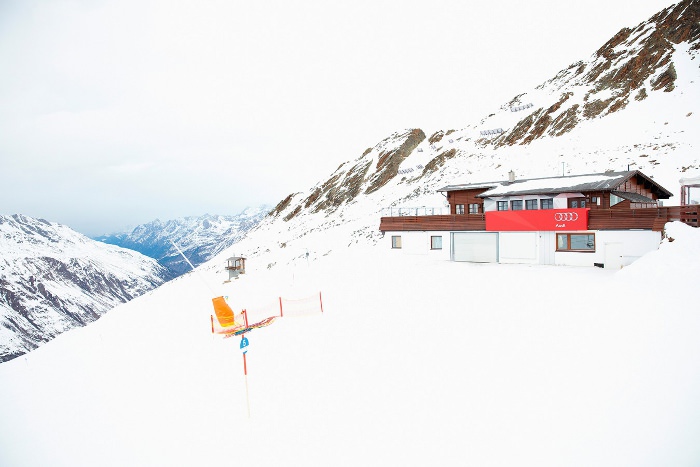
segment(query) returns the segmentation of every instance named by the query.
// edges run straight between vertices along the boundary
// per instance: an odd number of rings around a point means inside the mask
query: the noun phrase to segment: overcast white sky
[[[517,94],[530,90],[573,62],[587,58],[622,27],[633,26],[675,2],[667,0],[589,0],[585,2],[493,0],[487,2],[457,1],[234,1],[112,0],[78,1],[0,0],[0,214],[24,214],[62,223],[88,235],[116,232],[158,218],[165,220],[188,215],[235,214],[247,206],[276,203],[291,192],[303,191],[396,130],[417,126],[429,134],[438,129],[461,128],[480,119]]]

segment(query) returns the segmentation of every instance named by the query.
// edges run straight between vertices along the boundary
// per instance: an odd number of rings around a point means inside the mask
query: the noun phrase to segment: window
[[[469,209],[469,214],[478,214],[480,210],[480,204],[476,203],[473,203],[468,205]]]
[[[431,250],[441,250],[442,248],[442,236],[431,236]]]
[[[585,199],[581,198],[576,198],[578,199],[569,199],[569,208],[585,208],[586,204],[586,203]]]
[[[624,199],[616,195],[612,194],[610,196],[610,205],[611,207],[623,201]]]
[[[500,211],[507,211],[508,209],[508,202],[506,201],[498,201],[497,204],[497,210]]]
[[[511,209],[515,211],[516,210],[522,210],[523,208],[523,201],[521,200],[514,200],[512,201],[511,202]]]
[[[455,214],[464,214],[464,204],[457,204],[455,207]]]
[[[547,198],[545,199],[541,199],[540,202],[540,209],[553,209],[553,199],[551,198]]]
[[[401,236],[392,236],[392,249],[401,249],[402,247]]]
[[[538,200],[534,199],[530,199],[532,200],[526,200],[525,202],[525,206],[526,210],[536,210],[538,205]]]
[[[591,252],[595,252],[595,234],[590,234],[586,233],[580,234],[571,234],[557,233],[557,251],[568,251]]]

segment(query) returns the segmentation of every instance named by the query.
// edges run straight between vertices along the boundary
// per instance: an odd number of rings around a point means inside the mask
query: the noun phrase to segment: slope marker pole
[[[246,393],[247,411],[248,417],[250,420],[250,411],[249,390],[247,374],[247,360],[246,358],[248,342],[245,336],[245,332],[241,336],[241,343],[240,347],[243,352],[243,360],[244,376],[246,389]],[[245,326],[247,329],[249,325],[248,322],[247,310],[245,309],[241,312],[244,316],[245,322]]]
[[[244,375],[246,391],[247,413],[249,420],[250,418],[250,411],[249,390],[247,374],[246,352],[243,353]]]

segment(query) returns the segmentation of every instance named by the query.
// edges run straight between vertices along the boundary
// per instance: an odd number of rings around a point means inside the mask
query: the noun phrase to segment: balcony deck
[[[588,230],[640,229],[662,231],[667,221],[679,221],[694,227],[700,226],[699,205],[690,205],[688,206],[678,206],[641,209],[590,209],[588,216]],[[454,215],[400,216],[381,217],[379,231],[484,231],[486,227],[484,214],[473,214]]]

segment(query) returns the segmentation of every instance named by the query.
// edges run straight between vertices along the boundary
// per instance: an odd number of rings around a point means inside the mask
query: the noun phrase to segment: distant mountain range
[[[96,242],[63,225],[21,215],[0,216],[0,362],[12,359],[48,341],[64,331],[90,323],[114,307],[157,287],[173,276],[155,261],[136,252]]]
[[[195,267],[207,261],[225,249],[239,241],[265,217],[271,209],[267,205],[254,208],[248,208],[239,214],[231,216],[215,215],[192,216],[165,221],[156,220],[138,226],[130,232],[96,237],[95,240],[133,250],[155,259],[175,277],[192,270],[175,246],[175,244]]]

